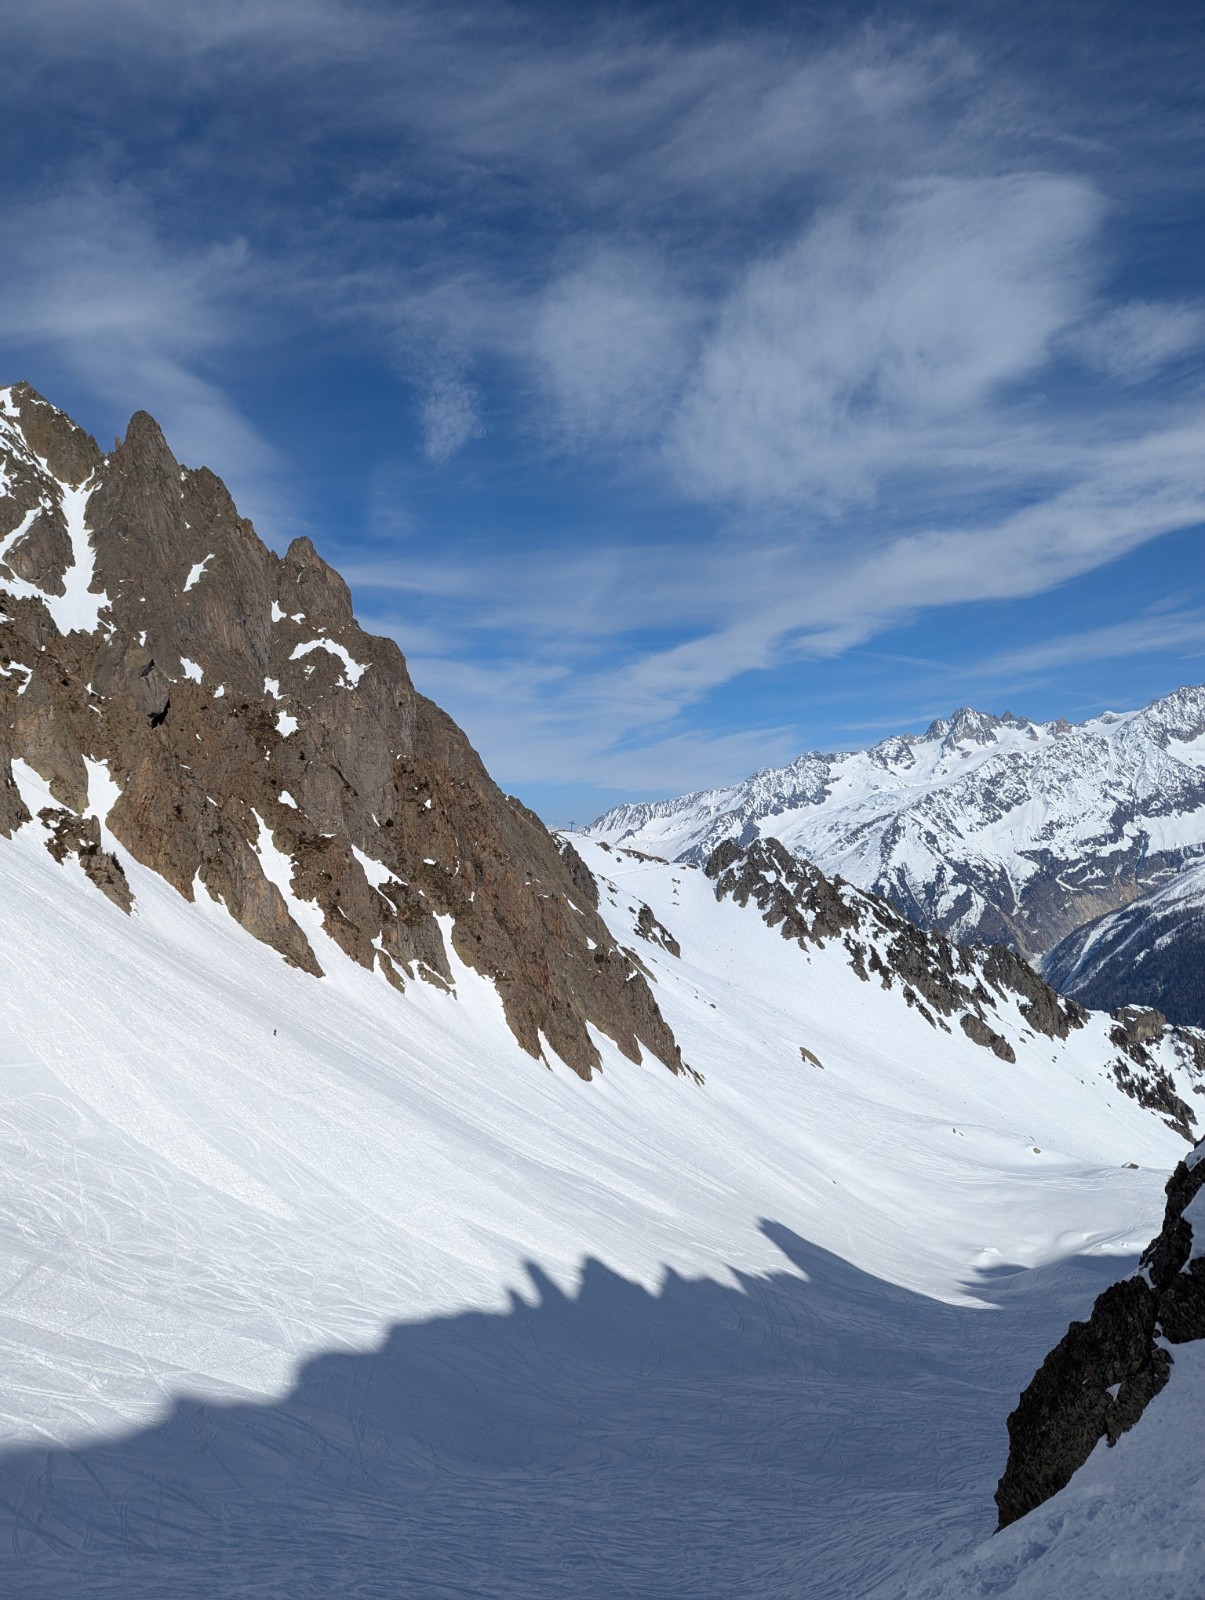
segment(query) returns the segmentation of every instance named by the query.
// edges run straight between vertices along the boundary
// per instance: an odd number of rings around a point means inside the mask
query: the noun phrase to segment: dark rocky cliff
[[[460,728],[413,687],[400,649],[358,627],[346,585],[304,538],[278,557],[262,543],[212,471],[180,467],[154,421],[140,412],[110,455],[25,384],[3,392],[0,417],[0,835],[31,822],[12,774],[13,760],[25,761],[49,786],[57,804],[42,811],[49,849],[77,855],[96,886],[128,910],[131,896],[119,854],[102,851],[90,776],[101,766],[120,792],[106,825],[127,855],[158,872],[189,900],[201,890],[222,901],[244,928],[317,977],[320,959],[265,865],[277,851],[287,864],[289,896],[318,905],[326,934],[353,960],[401,986],[417,976],[446,985],[452,977],[440,917],[461,960],[495,982],[515,1037],[535,1057],[546,1044],[586,1079],[600,1062],[588,1023],[636,1060],[645,1047],[673,1071],[683,1070],[679,1050],[645,979],[604,928],[579,863],[564,856],[536,816],[495,786]]]
[[[1167,1205],[1162,1229],[1143,1255],[1138,1274],[1111,1286],[1098,1298],[1087,1322],[1076,1322],[1042,1364],[1008,1421],[1009,1455],[995,1495],[1001,1528],[1015,1521],[1062,1489],[1103,1438],[1111,1445],[1139,1420],[1151,1399],[1169,1382],[1174,1359],[1165,1347],[1205,1338],[1205,1255],[1205,1217],[1188,1215],[1205,1181],[1205,1141],[1177,1167],[1167,1186]]]

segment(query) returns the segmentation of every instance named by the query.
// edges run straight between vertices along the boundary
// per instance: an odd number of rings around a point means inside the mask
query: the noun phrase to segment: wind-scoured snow
[[[1165,1177],[1184,1143],[1102,1072],[1103,1021],[1051,1042],[1004,1016],[1016,1064],[931,1027],[898,996],[856,978],[838,941],[807,954],[690,869],[646,863],[584,844],[614,936],[637,949],[700,1084],[626,1061],[601,1037],[605,1072],[592,1084],[519,1050],[493,988],[451,956],[455,995],[414,981],[403,995],[345,958],[291,888],[291,865],[261,826],[259,856],[328,973],[321,981],[287,967],[197,887],[194,905],[126,857],[134,916],[99,896],[72,859],[57,866],[33,823],[0,845],[3,1339],[0,1582],[21,1596],[426,1595],[791,1597],[899,1593],[938,1559],[963,1559],[991,1529],[1007,1412],[1048,1347],[1155,1231]],[[644,903],[682,945],[681,959],[633,934]],[[113,803],[111,779],[97,768],[90,793],[99,816]]]

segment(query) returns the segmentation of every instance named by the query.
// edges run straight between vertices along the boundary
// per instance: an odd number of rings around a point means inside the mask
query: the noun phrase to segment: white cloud
[[[1132,302],[1109,311],[1074,332],[1069,344],[1091,367],[1126,384],[1144,382],[1173,361],[1205,346],[1205,308],[1195,303]]]
[[[442,373],[432,378],[425,388],[420,410],[425,452],[429,459],[438,464],[446,461],[471,439],[482,437],[485,431],[478,409],[478,397],[472,386],[463,378],[450,373]]]
[[[881,475],[953,462],[970,447],[981,447],[989,409],[1005,387],[1042,366],[1054,336],[1080,313],[1085,273],[1082,253],[1100,216],[1100,203],[1088,184],[1071,178],[1020,174],[1012,177],[911,182],[893,196],[858,197],[821,215],[787,251],[752,266],[724,308],[669,433],[669,456],[686,491],[755,501],[815,498],[837,503],[872,498]]]
[[[118,186],[86,182],[33,203],[9,208],[0,227],[6,279],[0,306],[0,332],[12,360],[47,361],[69,372],[124,420],[134,409],[150,410],[162,425],[178,457],[192,465],[212,465],[221,472],[261,528],[270,528],[281,514],[276,455],[205,372],[206,366],[249,338],[250,324],[244,309],[252,274],[247,252],[239,241],[187,251],[165,245],[151,226],[136,196]]]
[[[688,546],[666,543],[525,558],[511,552],[466,563],[351,568],[351,580],[396,599],[376,607],[380,616],[404,614],[407,593],[440,606],[441,631],[425,627],[417,669],[425,688],[443,698],[507,781],[621,783],[659,793],[725,781],[746,769],[732,764],[739,749],[755,766],[790,756],[780,732],[754,729],[733,738],[683,730],[683,719],[717,690],[746,674],[808,657],[834,657],[927,608],[1035,596],[1135,550],[1163,533],[1205,522],[1205,421],[1194,421],[1076,453],[1074,480],[1034,504],[978,524],[946,526],[881,538],[751,546],[720,538]],[[978,677],[998,677],[1068,661],[1168,648],[1194,641],[1202,625],[1194,613],[1111,626],[966,669]],[[642,630],[670,616],[688,635],[668,648],[647,648]],[[392,628],[405,650],[411,632],[403,619]]]
[[[668,284],[662,267],[645,253],[601,247],[580,264],[555,279],[540,299],[533,322],[532,351],[539,375],[560,424],[570,435],[584,434],[617,442],[632,440],[658,426],[688,357],[687,341],[693,312],[688,297]]]
[[[990,677],[1041,672],[1075,663],[1113,659],[1122,656],[1156,653],[1205,644],[1205,612],[1198,610],[1165,612],[1093,629],[1078,631],[995,656],[974,665],[971,670],[975,676]]]

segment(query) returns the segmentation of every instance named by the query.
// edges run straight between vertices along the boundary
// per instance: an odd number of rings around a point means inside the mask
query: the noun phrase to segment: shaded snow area
[[[1062,1044],[1018,1038],[1016,1064],[929,1025],[879,985],[858,980],[837,944],[805,955],[691,869],[658,867],[586,847],[615,936],[638,951],[701,1086],[601,1045],[605,1072],[592,1084],[526,1057],[508,1032],[495,991],[452,957],[456,995],[414,981],[400,997],[381,976],[354,967],[306,920],[325,979],[291,970],[200,890],[192,905],[123,854],[136,906],[128,919],[90,886],[74,859],[55,865],[32,824],[0,846],[0,1177],[3,1184],[0,1592],[33,1600],[512,1596],[533,1600],[1016,1594],[1177,1595],[1188,1589],[1137,1587],[1125,1563],[1134,1521],[1096,1513],[1093,1537],[1052,1533],[1044,1556],[1033,1517],[989,1543],[1008,1412],[1043,1355],[1158,1228],[1164,1181],[1185,1143],[1100,1074],[1089,1027]],[[1118,1504],[1150,1433],[1146,1420],[1100,1463],[1096,1507]],[[632,932],[645,902],[683,948],[680,960]],[[1076,1539],[1095,1553],[1091,1588],[1074,1587]],[[260,858],[288,889],[288,866],[264,828]],[[1047,1528],[1079,1481],[1037,1516]],[[1201,1593],[1199,1545],[1184,1558]],[[1161,1396],[1149,1416],[1178,1421]]]
[[[968,1600],[1005,1594],[1020,1600],[1079,1600],[1079,1596],[1124,1596],[1131,1600],[1198,1600],[1205,1591],[1205,1560],[1201,1530],[1205,1520],[1205,1485],[1202,1481],[1201,1441],[1205,1434],[1205,1344],[1170,1347],[1175,1363],[1169,1385],[1152,1400],[1139,1425],[1110,1448],[1102,1441],[1066,1489],[963,1559],[945,1565],[907,1591],[911,1600]]]

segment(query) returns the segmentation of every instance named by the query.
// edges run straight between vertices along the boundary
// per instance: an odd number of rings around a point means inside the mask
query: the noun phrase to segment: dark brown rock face
[[[673,956],[680,957],[681,948],[679,943],[658,919],[647,904],[641,904],[637,919],[636,930],[641,937],[660,946]]]
[[[105,893],[128,908],[129,888],[118,861],[101,849],[94,788],[100,768],[120,794],[103,820],[122,848],[192,900],[200,884],[252,933],[293,964],[320,976],[321,960],[290,911],[290,900],[316,903],[327,935],[352,959],[402,986],[417,975],[446,986],[452,977],[440,918],[460,959],[496,984],[512,1031],[537,1058],[545,1044],[585,1078],[600,1064],[589,1023],[636,1061],[645,1047],[675,1072],[682,1068],[679,1050],[645,981],[597,915],[597,892],[580,858],[562,853],[534,814],[496,788],[459,727],[414,689],[398,646],[359,629],[346,585],[303,538],[279,558],[264,545],[211,471],[181,468],[151,417],[138,413],[110,456],[29,387],[0,391],[0,456],[10,489],[0,497],[0,834],[32,822],[13,779],[12,761],[24,761],[49,787],[62,813],[41,822],[54,849],[75,854]]]
[[[1205,1182],[1205,1144],[1200,1144],[1177,1168],[1167,1186],[1168,1200],[1162,1230],[1144,1253],[1139,1274],[1109,1287],[1097,1300],[1087,1322],[1073,1322],[1063,1340],[1047,1357],[1008,1420],[1009,1456],[996,1492],[1000,1528],[1016,1520],[1063,1488],[1103,1437],[1111,1445],[1139,1420],[1148,1402],[1168,1383],[1173,1358],[1155,1341],[1161,1337],[1174,1345],[1205,1338],[1205,1258],[1194,1256],[1194,1224],[1185,1214]],[[1199,1244],[1205,1247],[1205,1227]]]

